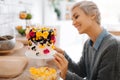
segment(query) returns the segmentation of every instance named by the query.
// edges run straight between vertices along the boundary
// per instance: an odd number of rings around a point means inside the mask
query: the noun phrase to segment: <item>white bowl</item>
[[[41,67],[34,67],[34,68],[38,69],[42,67],[48,67],[48,68],[51,68],[56,70],[56,73],[55,74],[51,74],[51,76],[48,77],[47,76],[40,76],[40,77],[36,77],[36,76],[34,76],[29,72],[29,77],[32,78],[33,80],[43,80],[44,78],[46,78],[46,80],[52,80],[50,79],[51,77],[52,76],[52,78],[53,80],[60,80],[60,75],[59,74],[60,74],[60,71],[54,67],[52,66],[41,66]],[[52,75],[54,75],[54,76],[52,76]],[[53,77],[55,78],[53,79]]]
[[[14,48],[15,46],[16,41],[15,38],[9,35],[4,36],[0,37],[0,50],[10,50]]]

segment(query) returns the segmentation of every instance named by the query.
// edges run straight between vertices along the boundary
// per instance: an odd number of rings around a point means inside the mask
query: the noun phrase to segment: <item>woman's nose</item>
[[[76,21],[74,19],[72,24],[75,25],[76,23]]]

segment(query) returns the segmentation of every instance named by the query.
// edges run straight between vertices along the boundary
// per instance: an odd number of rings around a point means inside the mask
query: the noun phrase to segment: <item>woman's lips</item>
[[[78,25],[75,27],[79,30],[81,26],[82,25]]]

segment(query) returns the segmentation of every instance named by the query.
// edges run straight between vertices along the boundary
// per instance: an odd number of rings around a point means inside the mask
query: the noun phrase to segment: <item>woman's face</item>
[[[85,33],[87,33],[89,31],[92,21],[91,16],[87,15],[83,12],[83,10],[78,7],[75,7],[72,11],[72,15],[73,25],[76,27],[80,34]]]

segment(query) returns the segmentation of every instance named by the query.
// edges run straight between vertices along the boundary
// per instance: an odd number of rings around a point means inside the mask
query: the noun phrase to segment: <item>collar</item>
[[[95,47],[95,50],[99,50],[98,49],[101,43],[104,38],[105,37],[109,34],[104,28],[97,38],[93,46],[94,49]],[[90,39],[90,44],[91,46],[92,42]]]

